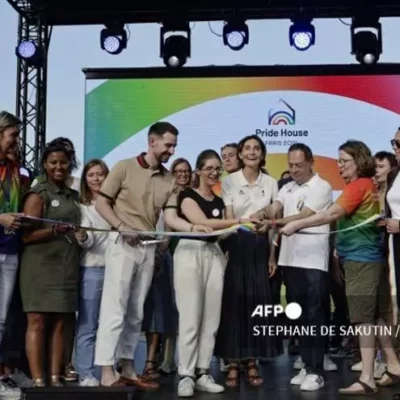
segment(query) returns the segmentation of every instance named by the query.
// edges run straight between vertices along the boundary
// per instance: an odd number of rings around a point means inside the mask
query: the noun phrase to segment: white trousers
[[[219,327],[225,270],[227,261],[219,245],[215,243],[208,243],[204,241],[181,239],[174,253],[174,283],[177,307],[179,312],[179,325],[178,348],[179,365],[178,372],[180,376],[195,376],[195,369],[209,369],[214,350],[216,333]]]
[[[108,240],[105,258],[105,269],[104,282],[100,312],[95,354],[95,364],[102,366],[113,366],[118,359],[126,359],[133,360],[141,332],[143,317],[143,308],[153,277],[154,267],[155,245],[141,246],[131,246],[122,240],[124,239],[116,233],[111,233]]]

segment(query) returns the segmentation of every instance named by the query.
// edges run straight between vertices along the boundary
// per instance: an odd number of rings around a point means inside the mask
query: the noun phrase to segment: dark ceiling
[[[400,0],[357,1],[347,0],[261,0],[256,1],[252,0],[243,1],[205,0],[174,1],[148,0],[142,2],[137,0],[7,0],[16,10],[27,17],[31,17],[33,24],[39,14],[44,24],[55,25],[78,25],[101,24],[117,21],[125,23],[143,23],[160,22],[170,18],[177,18],[189,21],[202,21],[225,20],[236,13],[246,20],[259,19],[293,18],[302,10],[311,18],[342,18],[354,16],[356,11],[361,12],[369,8],[382,17],[391,17],[400,16]]]

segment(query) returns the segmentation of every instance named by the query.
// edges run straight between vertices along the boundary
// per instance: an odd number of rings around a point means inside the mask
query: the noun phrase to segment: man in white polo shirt
[[[326,312],[329,299],[328,281],[329,239],[330,225],[324,225],[319,227],[307,229],[308,234],[303,234],[282,237],[279,259],[279,265],[283,267],[287,288],[290,292],[292,301],[299,304],[303,310],[301,316],[296,322],[297,326],[316,326],[316,332],[320,332],[319,328],[327,323]],[[331,185],[313,172],[313,154],[309,147],[300,143],[290,146],[288,154],[288,164],[293,181],[283,186],[273,204],[258,212],[255,217],[265,217],[265,222],[259,227],[259,231],[264,232],[272,225],[279,227],[293,220],[300,219],[329,208],[333,201],[333,195]],[[299,337],[300,351],[304,367],[291,381],[291,385],[299,385],[301,390],[310,391],[318,390],[324,386],[323,369],[324,354],[326,346],[325,338],[320,335],[303,336]],[[271,252],[272,258],[275,252]],[[283,218],[276,219],[283,215]]]

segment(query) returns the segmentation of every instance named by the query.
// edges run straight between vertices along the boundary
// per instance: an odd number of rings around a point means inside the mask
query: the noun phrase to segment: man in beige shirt
[[[160,212],[164,210],[166,224],[173,230],[187,232],[193,231],[202,232],[210,232],[209,228],[193,225],[179,218],[176,213],[177,193],[173,175],[162,166],[174,154],[177,143],[178,130],[168,122],[158,122],[150,127],[148,134],[148,151],[136,157],[120,161],[112,169],[102,186],[99,198],[96,203],[96,208],[100,215],[117,231],[110,233],[107,245],[104,283],[97,336],[95,364],[102,366],[102,374],[101,385],[108,386],[134,385],[144,390],[153,390],[158,388],[159,384],[136,374],[134,367],[133,360],[141,331],[143,316],[143,307],[153,278],[155,249],[156,245],[140,245],[140,237],[123,234],[130,230],[155,231]],[[121,378],[117,380],[114,370],[115,359],[119,359],[122,366]]]

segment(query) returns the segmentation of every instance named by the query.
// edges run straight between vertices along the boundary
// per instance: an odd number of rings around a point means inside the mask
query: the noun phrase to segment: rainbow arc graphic
[[[268,119],[269,117],[269,125],[294,125],[296,120],[295,115],[296,114],[294,109],[286,102],[282,99],[278,102],[282,104],[286,107],[279,108],[278,110],[274,110],[273,108],[269,110]]]

